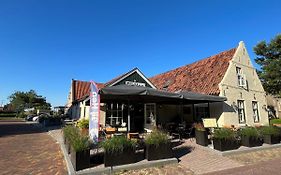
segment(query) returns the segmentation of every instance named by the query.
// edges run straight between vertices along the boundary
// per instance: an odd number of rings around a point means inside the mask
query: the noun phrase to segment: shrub
[[[77,126],[82,129],[88,129],[89,127],[89,120],[87,119],[82,119],[78,121]]]
[[[19,118],[26,118],[27,116],[28,115],[23,112],[21,112],[17,114],[16,117]]]
[[[259,133],[257,129],[253,127],[244,127],[246,128],[242,128],[239,132],[240,137],[241,136],[256,137],[256,138],[259,137]]]
[[[226,128],[218,128],[220,129],[216,129],[215,128],[213,137],[217,139],[231,140],[235,140],[237,135],[236,134],[232,129]]]
[[[280,129],[278,127],[272,126],[264,126],[259,129],[261,134],[264,135],[270,135],[279,136],[280,134]]]
[[[102,142],[101,145],[107,153],[122,153],[124,150],[129,149],[134,149],[136,146],[136,141],[130,140],[125,137],[121,136],[116,136]]]
[[[194,123],[193,126],[196,130],[201,131],[206,131],[206,129],[202,123]]]
[[[270,121],[271,126],[273,124],[281,124],[281,119],[273,119],[271,120]]]
[[[160,144],[164,144],[168,143],[169,139],[168,141],[168,135],[165,133],[159,130],[154,130],[153,132],[146,136],[145,141],[146,144],[151,145],[155,145],[157,148]]]
[[[82,134],[79,129],[73,126],[67,126],[63,128],[63,131],[65,136],[69,141],[74,150],[77,152],[89,149],[90,145],[89,137],[85,135]]]

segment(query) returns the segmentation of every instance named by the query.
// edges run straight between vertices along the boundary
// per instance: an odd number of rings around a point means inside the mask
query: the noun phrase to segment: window
[[[246,87],[246,80],[245,76],[242,72],[242,71],[240,67],[236,67],[236,71],[238,80],[238,86],[242,87]]]
[[[208,103],[203,103],[201,104],[196,104],[194,105],[196,121],[202,121],[202,118],[209,118],[209,110]]]
[[[259,122],[259,116],[258,107],[258,103],[255,101],[253,101],[252,104],[253,112],[254,122]]]
[[[109,103],[107,104],[106,113],[106,124],[108,124],[112,126],[121,125],[123,122],[123,116],[124,104],[118,103]]]
[[[156,105],[153,103],[147,103],[149,104],[145,104],[145,124],[147,124],[155,126],[156,124]]]
[[[245,123],[246,121],[245,116],[244,101],[240,100],[238,100],[238,111],[239,123]]]

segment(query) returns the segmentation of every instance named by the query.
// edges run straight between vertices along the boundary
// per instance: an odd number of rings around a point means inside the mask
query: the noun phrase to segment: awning
[[[226,100],[226,98],[224,97],[214,96],[199,94],[191,92],[184,92],[174,93],[161,90],[153,89],[153,88],[134,86],[122,85],[118,85],[116,86],[106,87],[101,89],[99,92],[101,96],[101,101],[114,100],[121,100],[128,101],[126,100],[135,101],[151,102],[172,103],[170,104],[177,103],[195,103],[216,102],[221,102]]]

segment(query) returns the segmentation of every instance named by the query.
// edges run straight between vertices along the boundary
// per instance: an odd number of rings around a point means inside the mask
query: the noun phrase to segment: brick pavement
[[[191,175],[195,174],[191,171],[185,168],[179,164],[172,164],[170,165],[163,166],[157,167],[147,168],[138,170],[134,170],[122,172],[116,173],[114,174],[118,175]]]
[[[177,151],[177,155],[180,160],[179,164],[186,168],[191,170],[196,174],[202,174],[214,171],[218,171],[242,166],[242,164],[233,160],[229,159],[231,158],[224,157],[215,153],[211,150],[208,150],[199,145],[196,144],[194,140],[188,140],[184,141],[186,142],[176,148],[180,151]],[[186,154],[182,153],[185,149],[190,151],[186,151],[185,150]]]
[[[257,163],[262,161],[266,161],[278,158],[281,158],[281,148],[274,148],[272,149],[262,150],[254,151],[246,153],[237,154],[233,155],[227,155],[226,157],[230,158],[231,159],[241,163],[245,165],[248,165]]]
[[[60,149],[59,145],[49,135],[38,128],[24,122],[18,121],[0,121],[0,174],[11,174],[15,175],[20,174],[20,175],[25,174],[39,174],[54,175],[67,174],[66,168],[63,156]]]
[[[269,161],[264,161],[254,164],[236,168],[224,170],[222,171],[217,171],[213,173],[209,173],[205,175],[281,175],[281,165],[280,167],[281,162],[281,158],[275,158],[277,159],[267,160]]]

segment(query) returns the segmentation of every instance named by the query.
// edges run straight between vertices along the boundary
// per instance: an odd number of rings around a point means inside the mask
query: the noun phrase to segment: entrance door
[[[145,104],[145,115],[144,117],[145,121],[144,121],[145,123],[144,124],[146,129],[148,129],[152,130],[154,126],[155,128],[156,124],[156,104],[154,103],[149,103]]]

